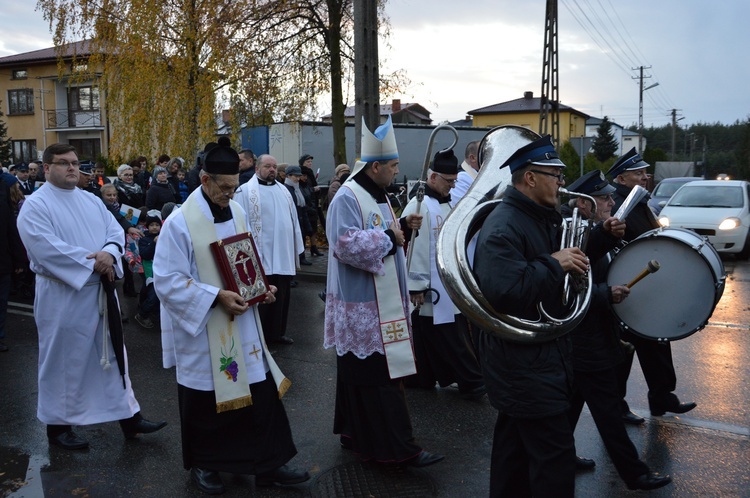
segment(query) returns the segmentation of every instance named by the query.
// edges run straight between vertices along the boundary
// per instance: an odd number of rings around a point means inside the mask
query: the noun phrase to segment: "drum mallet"
[[[651,273],[654,273],[660,269],[660,263],[656,260],[651,260],[645,269],[629,283],[625,286],[628,288],[631,288],[638,282]]]

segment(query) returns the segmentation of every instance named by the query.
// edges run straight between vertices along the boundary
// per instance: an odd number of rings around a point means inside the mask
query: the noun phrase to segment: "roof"
[[[523,97],[521,98],[484,107],[472,110],[467,113],[471,115],[494,114],[523,113],[538,112],[540,108],[541,98],[537,97]],[[568,106],[563,104],[559,104],[559,110],[571,112],[584,116],[588,119],[588,115]]]
[[[431,120],[429,113],[424,107],[417,103],[400,103],[400,110],[395,112],[407,112],[423,120]],[[393,104],[381,104],[379,107],[381,116],[390,116],[393,112]],[[355,117],[355,106],[346,106],[344,113],[344,118],[351,118]],[[320,118],[331,118],[333,114],[329,113]],[[427,115],[424,114],[425,111]]]
[[[57,46],[4,57],[0,58],[0,65],[12,65],[52,61],[56,61],[59,55]],[[89,42],[87,39],[82,41],[74,42],[63,45],[62,49],[63,57],[71,57],[74,55],[90,55]]]

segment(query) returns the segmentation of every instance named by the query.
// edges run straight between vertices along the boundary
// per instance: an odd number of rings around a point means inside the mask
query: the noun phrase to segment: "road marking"
[[[731,424],[706,420],[696,419],[679,416],[669,416],[665,418],[661,417],[645,416],[650,421],[665,425],[684,426],[700,429],[729,434],[736,436],[740,436],[744,438],[750,438],[750,428]]]
[[[724,322],[709,321],[706,327],[720,327],[745,330],[750,330],[750,325],[743,325]]]
[[[9,306],[13,306],[21,308],[32,309],[33,311],[33,305],[11,301],[9,301],[8,304]]]

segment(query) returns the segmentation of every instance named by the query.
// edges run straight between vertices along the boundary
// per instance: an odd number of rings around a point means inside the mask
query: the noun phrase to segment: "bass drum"
[[[645,338],[666,341],[682,339],[702,329],[707,323],[723,293],[726,275],[719,254],[705,238],[691,231],[679,228],[659,228],[643,234],[621,249],[610,264],[607,279],[607,285],[625,285],[641,273],[651,260],[657,260],[661,266],[658,271],[647,276],[631,288],[630,295],[622,302],[612,306],[622,328]]]

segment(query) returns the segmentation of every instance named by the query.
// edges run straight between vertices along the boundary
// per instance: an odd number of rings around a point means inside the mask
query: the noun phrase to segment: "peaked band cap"
[[[610,185],[602,171],[597,169],[586,174],[574,182],[568,187],[566,187],[569,191],[576,192],[592,196],[597,196],[611,194],[617,190],[611,185]]]
[[[644,161],[641,155],[637,153],[637,152],[634,146],[632,149],[618,159],[608,171],[607,175],[614,178],[626,171],[631,171],[645,168],[651,166]]]
[[[566,167],[564,163],[559,159],[559,155],[555,149],[550,135],[546,135],[520,148],[514,153],[510,157],[501,167],[509,165],[511,173],[529,165],[533,165],[559,167]]]
[[[221,145],[217,145],[209,150],[205,155],[203,169],[210,174],[233,175],[239,174],[239,165],[240,159],[238,154],[233,148]]]
[[[439,151],[435,154],[431,167],[432,171],[443,174],[454,175],[458,174],[458,161],[452,149],[451,150]]]
[[[370,132],[363,119],[362,126],[361,151],[361,156],[360,160],[365,162],[380,161],[385,161],[399,158],[393,125],[390,115],[386,122],[378,127],[373,134]]]

